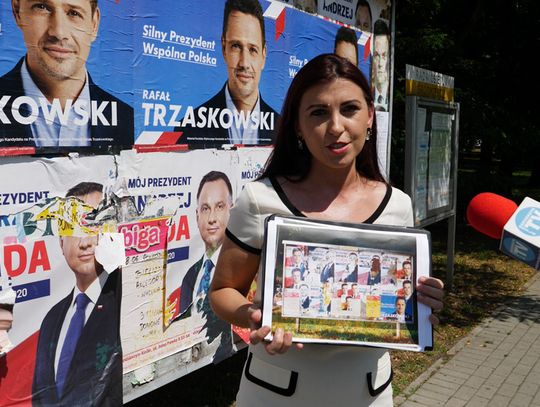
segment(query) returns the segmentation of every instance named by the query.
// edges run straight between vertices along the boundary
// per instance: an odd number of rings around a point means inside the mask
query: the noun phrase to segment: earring
[[[370,140],[370,138],[372,134],[372,130],[371,128],[367,128],[366,133],[366,141]]]
[[[303,140],[299,137],[297,138],[298,148],[299,150],[303,150],[304,146]]]

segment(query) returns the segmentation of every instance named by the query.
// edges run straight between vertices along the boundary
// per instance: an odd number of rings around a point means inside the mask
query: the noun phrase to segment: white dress
[[[268,355],[262,346],[250,346],[237,398],[237,407],[268,406],[392,406],[392,373],[389,353],[386,349],[354,346],[307,344],[300,350],[293,347],[283,355]],[[264,221],[270,214],[305,216],[289,202],[277,181],[267,179],[247,184],[232,209],[226,235],[242,248],[255,254],[259,254],[263,245]],[[404,192],[389,186],[381,204],[365,223],[405,226],[412,226],[413,221],[411,200]],[[257,292],[254,302],[261,303],[261,294]],[[261,274],[259,271],[257,286],[262,287]]]

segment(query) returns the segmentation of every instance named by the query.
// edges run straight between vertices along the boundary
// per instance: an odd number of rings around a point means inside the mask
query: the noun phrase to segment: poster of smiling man
[[[134,13],[146,17],[134,20],[135,88],[136,145],[185,144],[191,149],[218,147],[225,145],[272,145],[280,118],[282,101],[294,75],[308,61],[319,54],[333,52],[334,38],[340,25],[280,3],[263,0],[209,0],[203,14],[199,6],[194,1],[186,1],[180,6],[173,0],[163,0],[158,7],[156,2],[137,2]],[[364,47],[358,43],[358,53],[363,56]],[[367,65],[360,68],[368,75],[370,71]],[[159,10],[168,10],[166,17]]]
[[[14,148],[29,147],[28,153],[44,151],[105,149],[111,147],[130,147],[133,143],[132,74],[131,20],[122,17],[130,14],[131,2],[127,0],[120,2],[97,0],[13,0],[2,2],[0,16],[0,133],[0,148]]]

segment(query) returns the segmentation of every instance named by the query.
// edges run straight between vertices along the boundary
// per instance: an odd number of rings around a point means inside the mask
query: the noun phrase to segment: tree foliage
[[[540,182],[540,160],[535,156],[540,152],[539,89],[536,64],[533,60],[540,49],[540,2],[531,0],[396,0],[393,126],[393,160],[392,175],[401,175],[402,162],[394,157],[402,157],[404,142],[405,65],[409,64],[455,77],[455,98],[461,105],[459,145],[461,151],[467,151],[480,142],[482,150],[482,168],[487,172],[503,178],[509,177],[516,168],[533,169],[531,183]]]

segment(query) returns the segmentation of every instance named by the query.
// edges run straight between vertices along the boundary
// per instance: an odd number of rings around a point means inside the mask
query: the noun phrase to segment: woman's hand
[[[443,309],[444,285],[440,279],[422,276],[418,279],[418,283],[416,288],[418,293],[417,297],[418,301],[430,307],[434,311],[439,311]],[[438,317],[431,313],[430,318],[430,322],[434,325],[438,325],[439,321]]]
[[[251,331],[250,336],[250,343],[255,345],[261,342],[268,354],[273,355],[286,353],[292,345],[292,333],[283,331],[283,329],[278,328],[274,334],[271,342],[265,341],[264,338],[271,332],[271,328],[267,326],[261,326],[262,314],[260,308],[250,307],[249,312],[250,327]],[[295,345],[300,350],[304,345],[299,343]]]

